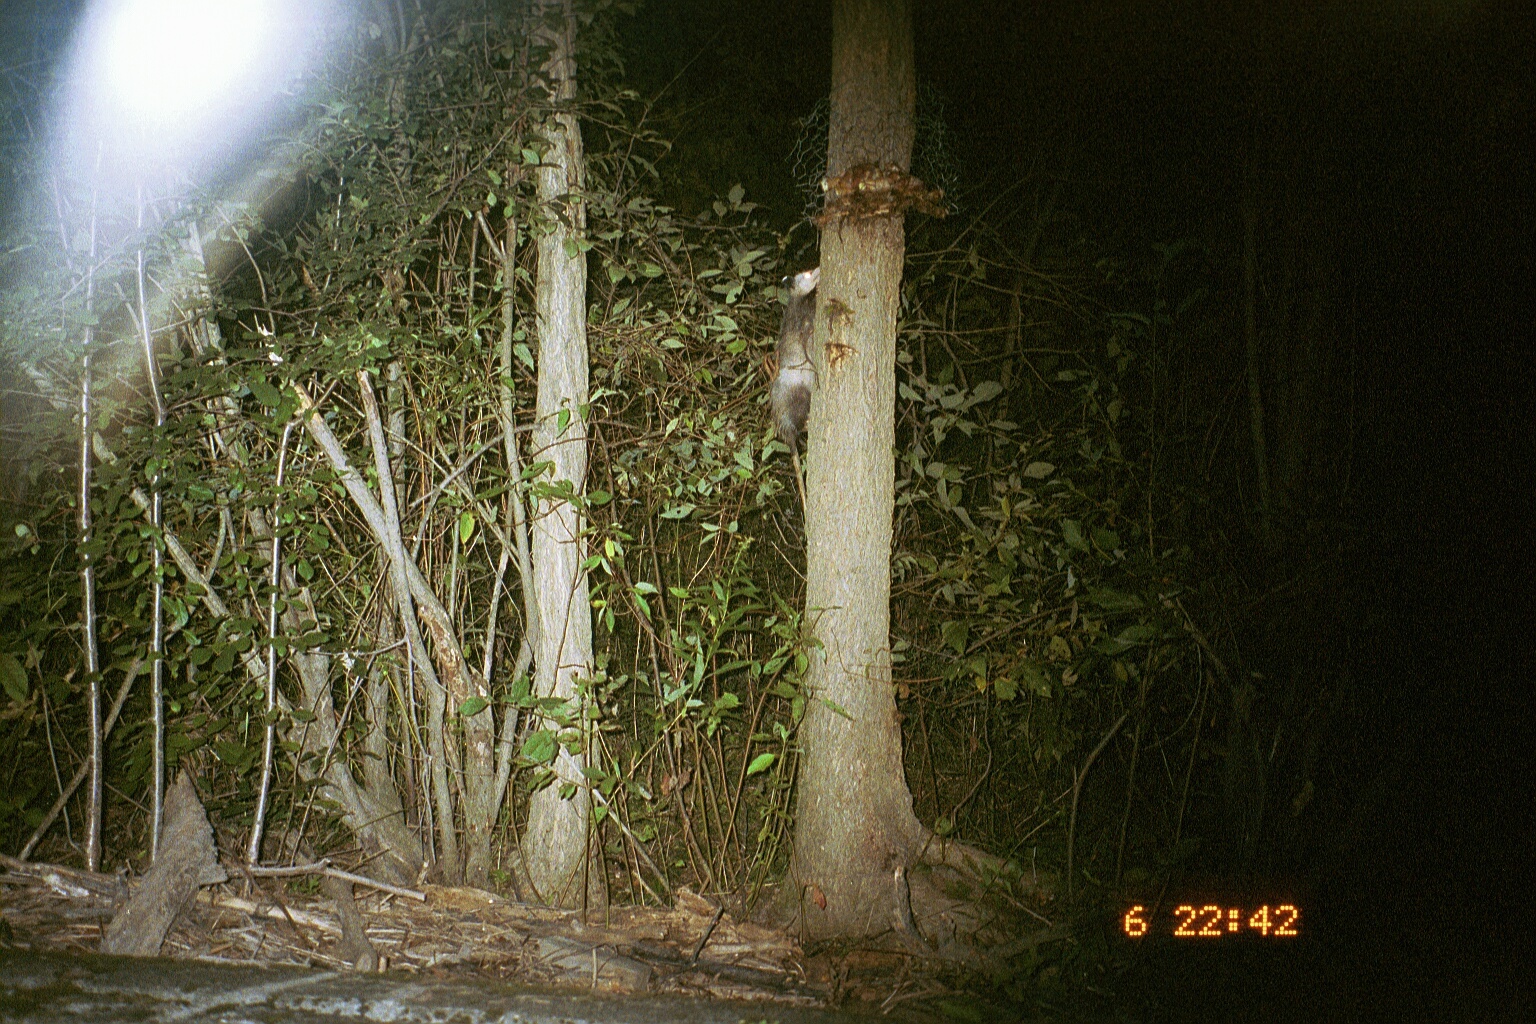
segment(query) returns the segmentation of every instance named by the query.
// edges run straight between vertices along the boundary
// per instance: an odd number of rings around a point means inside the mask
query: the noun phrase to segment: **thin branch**
[[[1131,713],[1128,709],[1110,728],[1085,761],[1081,771],[1077,773],[1073,788],[1073,795],[1067,843],[1067,866],[1066,870],[1068,894],[1070,897],[1073,887],[1073,864],[1078,804],[1082,786],[1091,768],[1099,755],[1118,732]]]

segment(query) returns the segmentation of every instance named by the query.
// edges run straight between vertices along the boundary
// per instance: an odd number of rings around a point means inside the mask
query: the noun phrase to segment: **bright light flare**
[[[220,160],[231,155],[280,115],[278,98],[291,87],[324,36],[327,13],[344,7],[335,0],[96,0],[78,27],[59,117],[59,157],[71,170],[82,174],[103,153],[105,178],[135,177],[150,166],[189,166],[207,159]]]
[[[273,12],[267,0],[118,0],[102,23],[101,53],[106,89],[127,114],[153,122],[173,123],[198,109],[227,104],[236,85],[248,76],[273,39]]]

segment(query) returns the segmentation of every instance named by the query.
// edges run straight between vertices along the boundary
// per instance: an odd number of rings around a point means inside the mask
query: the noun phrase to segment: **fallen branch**
[[[271,867],[249,866],[243,869],[248,874],[258,877],[290,877],[312,875],[321,875],[387,892],[397,896],[413,899],[419,902],[425,902],[427,896],[423,892],[391,884],[333,867],[328,860],[323,859],[317,862],[283,867]]]
[[[343,932],[339,923],[328,918],[299,909],[294,909],[273,905],[263,907],[251,900],[226,894],[211,894],[208,898],[210,905],[220,908],[235,910],[256,918],[263,917],[287,922],[294,926],[301,925],[337,935]]]

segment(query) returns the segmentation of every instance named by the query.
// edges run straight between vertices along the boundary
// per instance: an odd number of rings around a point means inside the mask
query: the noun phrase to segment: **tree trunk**
[[[894,467],[895,330],[904,257],[904,221],[899,214],[837,222],[822,234],[820,296],[814,343],[821,383],[810,417],[807,526],[807,620],[822,649],[813,652],[806,682],[810,697],[800,735],[803,748],[789,899],[795,901],[803,932],[810,937],[864,935],[890,928],[894,872],[917,858],[926,834],[914,814],[902,764],[902,745],[891,676],[889,609]],[[904,0],[840,0],[834,6],[829,178],[863,163],[908,169],[914,132],[915,87],[910,7]]]
[[[530,461],[552,463],[547,483],[557,488],[566,481],[577,495],[584,493],[588,446],[584,417],[588,398],[588,361],[585,314],[586,256],[574,248],[585,227],[582,138],[570,105],[575,97],[574,21],[568,2],[543,2],[535,8],[534,43],[548,53],[542,68],[554,110],[543,127],[547,148],[538,171],[537,188],[540,207],[550,222],[538,238],[536,311],[539,345],[536,417]],[[533,581],[539,623],[535,681],[537,694],[575,700],[577,679],[590,677],[593,665],[591,616],[584,562],[583,514],[569,502],[546,496],[540,498],[531,526]],[[560,748],[555,761],[556,781],[532,795],[523,849],[529,882],[540,898],[554,905],[580,905],[591,874],[587,869],[589,798],[582,771],[589,746],[578,756]]]

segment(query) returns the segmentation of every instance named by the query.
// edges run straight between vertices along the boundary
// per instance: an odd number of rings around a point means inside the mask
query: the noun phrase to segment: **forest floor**
[[[382,892],[358,889],[354,899],[375,970],[457,979],[479,978],[581,993],[686,995],[790,1006],[836,1009],[900,1020],[1018,1020],[1022,1011],[985,996],[986,981],[949,963],[872,943],[804,948],[790,935],[749,921],[738,921],[723,907],[681,888],[672,908],[615,906],[583,913],[520,904],[479,889],[426,886],[421,891]],[[236,964],[293,965],[357,971],[356,940],[346,936],[342,911],[334,900],[283,879],[255,879],[237,875],[228,882],[202,888],[177,917],[161,949],[161,956]],[[127,899],[135,879],[0,857],[0,947],[78,953],[97,953],[108,922]]]

